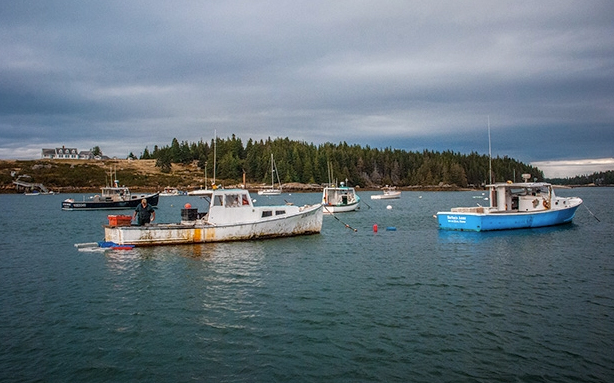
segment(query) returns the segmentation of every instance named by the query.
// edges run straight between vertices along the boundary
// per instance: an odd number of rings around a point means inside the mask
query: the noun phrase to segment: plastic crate
[[[109,225],[112,226],[131,226],[132,216],[128,215],[108,215]]]

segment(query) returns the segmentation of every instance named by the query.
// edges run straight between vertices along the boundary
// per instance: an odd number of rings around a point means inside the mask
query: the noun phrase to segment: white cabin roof
[[[485,186],[488,187],[504,187],[527,188],[534,188],[547,187],[551,187],[551,183],[539,182],[520,182],[516,183],[510,182],[504,183],[502,182],[500,183],[489,184]]]

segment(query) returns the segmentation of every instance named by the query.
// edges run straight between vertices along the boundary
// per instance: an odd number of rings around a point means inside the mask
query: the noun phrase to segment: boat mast
[[[332,165],[329,160],[327,163],[328,177],[329,185],[327,186],[333,186],[333,176]]]
[[[491,144],[491,140],[490,125],[489,114],[487,118],[488,124],[488,132],[489,152],[489,184],[492,184],[492,159]]]
[[[216,174],[216,156],[217,138],[217,134],[215,129],[214,131],[214,157],[213,176],[213,185],[215,185],[216,179],[215,180]]]

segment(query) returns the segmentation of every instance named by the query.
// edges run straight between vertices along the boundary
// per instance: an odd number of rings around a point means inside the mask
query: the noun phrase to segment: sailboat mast
[[[273,155],[271,152],[271,188],[274,189],[274,168]]]

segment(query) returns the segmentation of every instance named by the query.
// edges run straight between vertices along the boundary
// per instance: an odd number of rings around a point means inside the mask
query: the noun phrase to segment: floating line
[[[587,206],[586,204],[583,204],[589,213],[599,222],[601,222],[591,211]]]
[[[326,211],[331,215],[338,221],[344,225],[345,227],[350,229],[354,231],[354,232],[358,232],[356,231],[358,230],[352,227],[346,223],[342,221],[332,212],[328,210],[326,206],[323,206]]]

